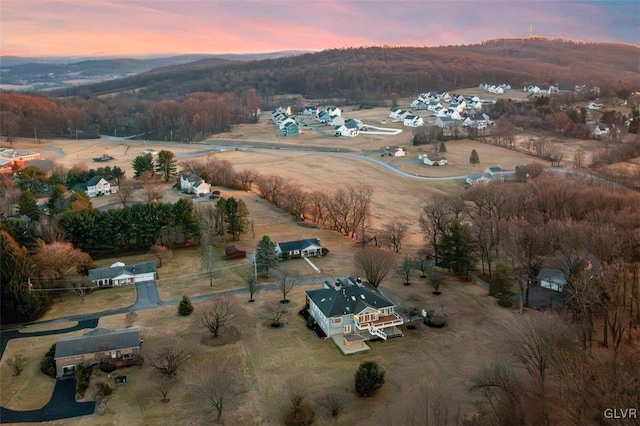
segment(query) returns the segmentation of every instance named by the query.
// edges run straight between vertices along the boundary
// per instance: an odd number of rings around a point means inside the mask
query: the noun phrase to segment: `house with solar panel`
[[[344,280],[338,279],[333,283],[325,281],[322,289],[305,291],[307,311],[328,338],[332,338],[336,344],[345,354],[369,349],[365,341],[379,338],[385,340],[403,335],[398,327],[404,323],[404,319],[395,311],[396,305],[378,289],[358,278],[350,277]]]

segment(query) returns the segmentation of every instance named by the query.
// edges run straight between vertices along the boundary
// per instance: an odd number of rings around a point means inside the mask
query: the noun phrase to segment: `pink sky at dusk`
[[[285,50],[320,50],[332,48],[380,45],[403,46],[431,46],[475,43],[498,37],[527,37],[531,25],[536,35],[570,38],[587,41],[613,41],[640,44],[640,0],[606,1],[552,1],[546,0],[512,1],[477,0],[473,1],[367,0],[315,0],[309,1],[287,0],[125,0],[3,0],[0,4],[0,54],[23,56],[134,56],[200,53],[255,53]]]

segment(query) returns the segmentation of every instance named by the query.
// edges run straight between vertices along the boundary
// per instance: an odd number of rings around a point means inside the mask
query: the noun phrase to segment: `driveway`
[[[155,281],[152,280],[150,281],[135,282],[136,288],[136,300],[135,304],[130,307],[133,308],[144,307],[154,305],[161,305],[162,303],[159,297]]]
[[[95,401],[78,403],[75,399],[75,382],[72,378],[64,380],[57,380],[51,399],[43,408],[37,410],[23,411],[16,411],[0,407],[0,423],[44,422],[57,420],[93,414],[95,409]]]

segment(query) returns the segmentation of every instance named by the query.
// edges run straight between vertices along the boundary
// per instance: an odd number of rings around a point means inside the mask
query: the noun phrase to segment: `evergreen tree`
[[[248,210],[245,204],[242,200],[236,200],[233,196],[226,201],[226,216],[225,220],[226,224],[226,230],[232,237],[233,241],[237,241],[241,233],[243,233],[247,228],[249,223],[248,218]]]
[[[177,175],[177,161],[173,152],[166,150],[161,150],[158,154],[157,159],[156,170],[161,177],[167,182],[173,177]]]
[[[259,269],[263,271],[265,275],[268,275],[270,269],[276,264],[277,260],[275,245],[268,236],[263,236],[257,245],[256,249],[255,260]]]
[[[38,220],[40,215],[40,211],[37,205],[35,197],[33,193],[30,189],[26,189],[20,196],[18,203],[18,214],[22,215],[26,215],[34,221]]]
[[[440,144],[439,148],[439,152],[442,153],[446,153],[447,151],[447,149],[444,141],[443,140]]]
[[[384,384],[384,378],[385,372],[381,370],[376,362],[370,361],[361,363],[355,374],[355,389],[358,394],[362,396],[368,396],[372,394]]]
[[[480,162],[479,156],[476,150],[474,149],[473,149],[470,155],[469,159],[469,163],[473,165],[479,164]]]
[[[93,206],[91,201],[88,195],[82,190],[76,190],[73,194],[70,199],[69,210],[79,212],[79,211],[92,210]]]
[[[53,189],[50,197],[47,202],[47,206],[50,216],[53,216],[66,210],[68,206],[67,200],[65,200],[64,195],[66,192],[66,187],[60,184],[56,184]]]
[[[35,267],[30,258],[26,249],[17,244],[15,240],[5,231],[0,228],[0,298],[1,308],[0,312],[2,325],[32,321],[40,317],[47,310],[47,302],[42,293],[30,291],[28,278],[35,274]]]
[[[193,312],[194,308],[188,296],[184,295],[183,295],[178,307],[178,312],[180,316],[188,316]]]
[[[138,178],[145,172],[155,173],[155,169],[152,154],[144,154],[134,158],[132,165],[134,172],[134,176]]]
[[[458,220],[454,220],[441,236],[438,245],[438,251],[442,260],[441,265],[457,273],[464,273],[468,276],[469,269],[474,265],[477,259],[476,254],[476,244],[469,227]]]

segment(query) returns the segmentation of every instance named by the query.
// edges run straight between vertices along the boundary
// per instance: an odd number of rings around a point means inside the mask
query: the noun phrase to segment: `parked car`
[[[127,376],[123,375],[114,377],[115,384],[121,384],[126,383],[127,379]]]

